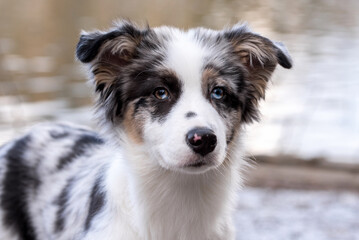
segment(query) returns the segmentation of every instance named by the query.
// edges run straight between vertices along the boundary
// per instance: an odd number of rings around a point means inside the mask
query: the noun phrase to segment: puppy
[[[24,136],[0,148],[0,239],[5,240],[97,240],[101,239],[150,240],[168,240],[235,239],[235,229],[231,219],[235,205],[235,192],[241,184],[242,170],[246,163],[243,159],[243,148],[240,144],[243,126],[258,119],[258,102],[264,97],[266,86],[277,64],[290,69],[293,63],[284,46],[252,32],[243,24],[219,31],[200,28],[184,31],[171,27],[141,28],[130,22],[122,21],[106,32],[97,31],[81,35],[76,51],[77,59],[88,66],[90,78],[96,97],[96,114],[101,131],[100,135],[88,129],[67,124],[43,124],[35,127]]]

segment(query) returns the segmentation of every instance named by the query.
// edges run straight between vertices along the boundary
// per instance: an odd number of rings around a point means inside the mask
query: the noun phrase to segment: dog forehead
[[[205,58],[208,53],[206,48],[200,42],[191,32],[185,32],[178,30],[176,31],[172,31],[166,47],[167,52],[166,54],[165,65],[169,68],[176,72],[177,76],[178,76],[185,87],[189,87],[200,86]]]

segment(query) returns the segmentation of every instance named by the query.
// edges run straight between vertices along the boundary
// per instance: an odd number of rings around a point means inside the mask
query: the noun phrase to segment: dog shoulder
[[[75,162],[80,161],[86,161],[86,157],[104,144],[104,140],[99,137],[96,133],[86,128],[69,124],[57,123],[55,124],[45,123],[36,125],[20,138],[6,144],[0,148],[0,216],[0,232],[2,229],[11,229],[19,234],[21,239],[35,239],[35,234],[34,217],[32,212],[33,208],[32,203],[27,199],[36,199],[38,194],[45,196],[42,185],[52,179],[52,175],[64,174],[67,176],[66,172],[70,173]]]

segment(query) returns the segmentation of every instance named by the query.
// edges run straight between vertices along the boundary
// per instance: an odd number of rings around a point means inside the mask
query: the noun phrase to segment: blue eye
[[[156,98],[160,100],[165,100],[169,98],[169,92],[164,88],[158,88],[153,92],[155,93],[153,93]]]
[[[211,93],[211,98],[214,99],[219,100],[223,98],[225,94],[224,89],[220,87],[217,87],[213,89]]]

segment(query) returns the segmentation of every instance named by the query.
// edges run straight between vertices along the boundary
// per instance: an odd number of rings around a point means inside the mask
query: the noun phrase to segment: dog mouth
[[[208,165],[205,161],[199,161],[197,162],[185,165],[185,167],[194,168],[199,168],[203,166]]]
[[[201,158],[196,161],[188,162],[188,163],[184,165],[179,169],[177,169],[186,173],[195,174],[200,174],[205,172],[212,168],[216,166],[215,162],[212,161],[208,159],[205,159]]]
[[[188,161],[184,166],[183,164],[183,168],[190,169],[196,169],[209,167],[215,165],[215,159],[212,155],[212,157],[198,157],[198,156],[190,161]]]

